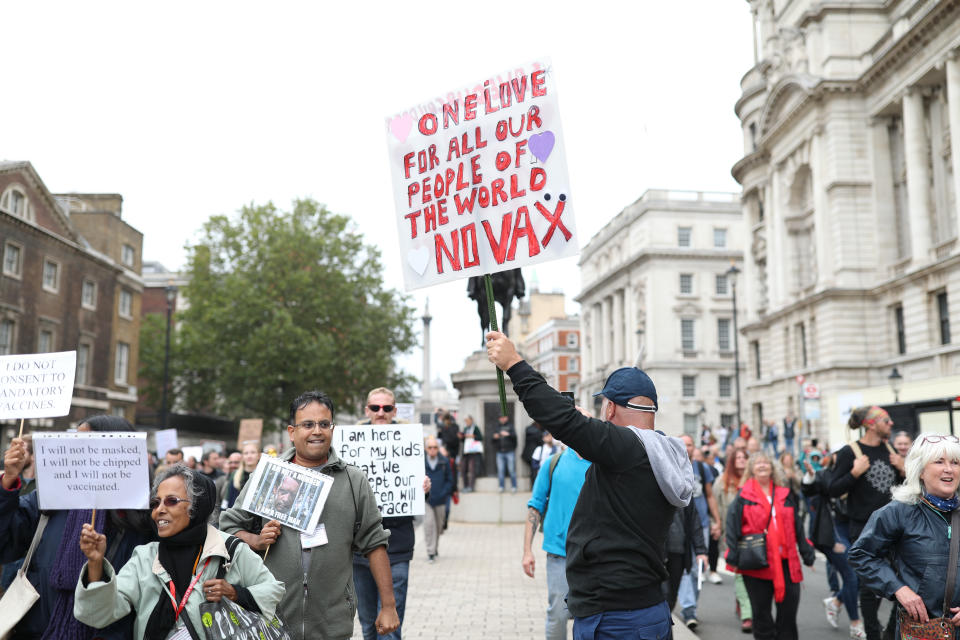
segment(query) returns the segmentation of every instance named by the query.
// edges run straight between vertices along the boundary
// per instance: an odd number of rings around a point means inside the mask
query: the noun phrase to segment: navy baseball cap
[[[593,396],[603,396],[618,405],[630,408],[650,411],[650,409],[629,403],[631,399],[638,396],[649,398],[653,403],[653,410],[658,409],[656,388],[650,377],[643,371],[635,367],[624,367],[615,371],[608,377],[602,390]]]

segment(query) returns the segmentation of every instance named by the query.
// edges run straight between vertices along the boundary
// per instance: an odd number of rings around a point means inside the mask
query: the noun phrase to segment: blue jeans
[[[620,611],[608,611],[582,618],[574,618],[574,640],[663,640],[671,636],[671,618],[666,601],[643,609]]]
[[[379,637],[376,628],[376,618],[380,609],[380,601],[376,583],[368,566],[353,564],[353,573],[357,603],[357,612],[361,625],[364,640],[376,640],[380,638],[394,640],[401,640],[401,631],[403,622],[408,581],[409,561],[403,561],[391,565],[393,588],[400,625],[396,631]]]
[[[850,545],[848,530],[846,523],[836,523],[834,530],[835,540],[845,546],[847,550],[842,553],[832,552],[826,556],[842,578],[842,587],[835,595],[845,605],[850,621],[859,620],[858,603],[858,578],[850,566],[847,559]]]
[[[506,452],[498,452],[496,454],[496,460],[499,488],[504,490],[505,476],[505,470],[509,472],[513,489],[517,489],[516,468],[516,459],[514,451]]]
[[[698,574],[698,564],[694,555],[693,562],[690,570],[683,573],[678,593],[678,602],[681,607],[681,614],[684,622],[696,618],[699,589],[697,588]],[[709,526],[703,528],[703,534],[705,541],[709,542]]]
[[[546,570],[548,593],[548,607],[546,617],[545,636],[547,640],[567,640],[567,620],[571,617],[565,600],[568,592],[568,585],[566,577],[566,560],[564,556],[547,553]]]

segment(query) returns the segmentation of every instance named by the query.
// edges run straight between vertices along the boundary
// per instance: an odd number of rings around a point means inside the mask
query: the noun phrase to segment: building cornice
[[[8,213],[0,209],[0,224],[11,223],[28,231],[48,238],[98,263],[107,268],[122,274],[125,270],[109,258],[97,252],[92,251],[68,238],[61,236],[46,228]]]
[[[769,164],[770,158],[769,152],[765,150],[758,150],[746,156],[745,156],[735,163],[731,170],[732,177],[740,184],[743,185],[743,176],[752,169],[758,166]]]
[[[0,173],[6,174],[11,173],[19,173],[26,176],[33,182],[33,186],[40,194],[47,204],[51,213],[68,232],[70,240],[75,242],[79,240],[79,236],[73,228],[68,217],[64,212],[60,204],[44,183],[32,165],[29,161],[23,161],[0,164]]]

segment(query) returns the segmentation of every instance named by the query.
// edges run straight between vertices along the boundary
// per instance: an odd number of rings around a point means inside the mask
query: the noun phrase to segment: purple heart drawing
[[[555,137],[552,131],[547,130],[542,133],[529,136],[528,146],[533,155],[542,162],[545,162],[551,153],[555,143]]]

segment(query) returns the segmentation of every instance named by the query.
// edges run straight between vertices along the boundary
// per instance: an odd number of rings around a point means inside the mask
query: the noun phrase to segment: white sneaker
[[[866,635],[862,624],[855,626],[851,624],[849,631],[849,638],[856,640],[866,640]]]
[[[838,619],[840,611],[840,605],[836,602],[835,598],[831,596],[823,600],[823,604],[825,608],[826,616],[828,623],[834,628],[838,628]],[[851,635],[853,632],[851,626]]]
[[[709,573],[708,579],[710,583],[715,584],[722,584],[723,582],[722,578],[717,572],[713,571]]]

